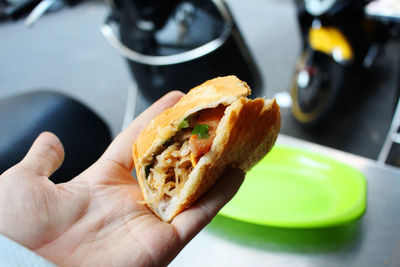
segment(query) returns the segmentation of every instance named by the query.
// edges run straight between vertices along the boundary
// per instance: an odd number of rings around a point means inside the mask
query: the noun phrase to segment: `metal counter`
[[[218,216],[184,248],[170,266],[301,266],[400,266],[400,168],[378,165],[375,161],[286,136],[280,134],[277,143],[291,145],[308,149],[331,157],[337,160],[351,165],[360,170],[365,176],[367,180],[367,209],[365,214],[358,220],[345,225],[335,227],[319,229],[287,229],[250,224]]]

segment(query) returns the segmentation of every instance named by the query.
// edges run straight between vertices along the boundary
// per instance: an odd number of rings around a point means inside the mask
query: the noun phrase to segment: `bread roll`
[[[248,85],[234,76],[226,76],[210,80],[192,89],[172,107],[159,114],[139,135],[133,146],[133,155],[138,181],[142,191],[145,203],[163,221],[170,222],[175,216],[193,203],[204,193],[213,186],[225,169],[229,167],[238,168],[247,171],[266,155],[274,144],[280,128],[281,120],[279,108],[275,100],[267,100],[260,98],[253,100],[247,98],[251,91]]]

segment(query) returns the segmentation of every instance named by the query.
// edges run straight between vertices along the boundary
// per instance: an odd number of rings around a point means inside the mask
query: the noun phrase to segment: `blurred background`
[[[312,15],[302,1],[282,0],[226,0],[233,17],[233,29],[238,30],[246,49],[241,51],[245,63],[249,63],[250,75],[257,96],[277,97],[281,104],[283,117],[281,133],[376,160],[387,136],[398,99],[399,47],[395,37],[397,33],[395,23],[387,19],[378,25],[390,30],[390,36],[377,37],[371,41],[375,46],[353,47],[353,55],[346,56],[346,42],[341,37],[353,36],[359,31],[355,28],[343,30],[343,15],[338,15],[335,9],[328,19],[320,18],[324,8],[330,10],[331,1],[307,1]],[[0,23],[0,100],[23,93],[39,90],[63,93],[87,105],[109,128],[112,137],[116,136],[124,125],[127,110],[136,103],[136,113],[152,102],[151,97],[142,96],[140,92],[132,96],[134,66],[129,64],[107,41],[100,30],[106,20],[117,25],[116,32],[124,33],[129,24],[130,15],[126,15],[127,1],[105,3],[101,1],[66,2],[62,3],[50,0],[44,0],[51,9],[35,22],[35,15],[30,16],[31,21],[25,21],[32,7],[16,20],[10,19],[10,8],[21,3],[1,1],[2,19]],[[338,95],[332,96],[335,100],[317,122],[301,121],[301,115],[293,116],[293,83],[298,90],[310,87],[302,100],[308,97],[321,87],[340,87]],[[188,25],[197,25],[189,21],[193,6],[183,6],[176,17],[183,16],[178,27],[179,35],[191,29]],[[131,40],[130,48],[146,52],[147,43],[137,44],[139,39],[145,42],[148,38],[130,30],[122,39]],[[351,60],[358,60],[358,49],[362,49],[372,63],[367,67],[351,66]],[[136,69],[137,73],[141,73],[139,84],[146,84],[146,80],[154,80],[157,70]],[[139,13],[141,29],[159,26],[146,23],[150,19],[145,17],[147,9],[143,8],[143,13]],[[216,20],[211,26],[218,28],[209,36],[223,36],[225,28]],[[399,156],[395,146],[389,156],[391,164],[400,166]],[[324,31],[325,20],[331,28],[339,29],[343,33]],[[318,94],[317,99],[305,104],[305,109],[311,109],[314,102],[323,101]],[[336,39],[327,43],[318,38],[336,35]],[[314,29],[315,40],[308,40],[309,29]],[[174,53],[169,46],[161,55],[169,55]],[[327,7],[315,7],[315,2],[326,2]],[[165,89],[188,89],[174,84]],[[215,16],[216,11],[206,6],[204,10]],[[139,10],[146,1],[137,1]],[[160,14],[153,14],[157,20],[163,20]],[[310,49],[310,42],[319,41],[325,44],[312,44]],[[353,6],[354,12],[365,9]],[[319,67],[319,60],[328,62]],[[204,40],[196,40],[193,42],[203,44]],[[47,8],[42,6],[36,15]],[[182,44],[188,41],[183,34]],[[247,81],[245,72],[240,78]],[[110,18],[110,4],[114,11]],[[176,80],[180,79],[179,75],[171,77]],[[2,131],[11,131],[3,126]],[[299,23],[300,17],[303,23],[301,28]],[[7,120],[13,120],[12,116],[7,116]],[[335,42],[340,49],[335,50]],[[358,39],[357,44],[365,40]],[[336,28],[335,21],[340,21]],[[164,38],[161,32],[159,39]],[[222,19],[230,19],[223,15]],[[7,143],[3,138],[0,142]],[[211,21],[204,16],[205,21]],[[231,57],[223,55],[226,59]],[[197,73],[202,73],[200,68]]]

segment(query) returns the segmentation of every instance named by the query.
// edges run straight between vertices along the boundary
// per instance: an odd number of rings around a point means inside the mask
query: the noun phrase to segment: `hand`
[[[201,229],[207,225],[225,203],[233,197],[243,180],[244,174],[238,170],[231,170],[225,173],[213,188],[191,207],[180,214],[169,224],[161,221],[144,205],[137,202],[143,198],[138,184],[131,174],[134,167],[131,152],[132,143],[147,123],[163,110],[175,104],[183,94],[178,92],[171,92],[159,100],[132,122],[126,130],[119,134],[99,160],[85,171],[67,183],[54,184],[48,178],[62,163],[64,156],[63,148],[57,137],[50,133],[43,133],[36,139],[28,153],[22,161],[5,172],[0,177],[0,233],[12,239],[58,265],[79,266],[83,265],[96,266],[101,265],[128,266],[159,266],[168,264],[179,252]]]

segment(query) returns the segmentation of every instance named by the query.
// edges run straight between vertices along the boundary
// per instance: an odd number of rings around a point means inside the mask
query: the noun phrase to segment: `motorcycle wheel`
[[[292,105],[291,109],[293,117],[303,126],[309,128],[314,128],[320,126],[325,122],[331,114],[338,100],[344,81],[345,71],[345,67],[336,62],[329,56],[325,54],[317,52],[313,52],[313,59],[308,63],[310,55],[307,51],[304,51],[297,61],[296,68],[292,78],[290,95],[291,93]]]

